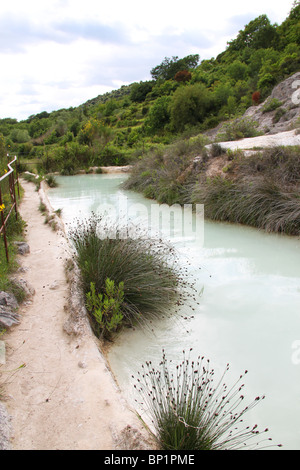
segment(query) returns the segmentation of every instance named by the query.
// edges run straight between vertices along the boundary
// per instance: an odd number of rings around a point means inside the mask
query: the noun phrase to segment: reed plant
[[[262,176],[267,179],[272,179],[279,185],[281,189],[293,189],[293,185],[299,185],[300,181],[300,169],[299,146],[276,146],[259,151],[252,156],[236,158],[232,165],[232,169],[241,180],[244,177],[260,177]]]
[[[195,158],[194,150],[189,152],[189,145],[179,142],[177,146],[173,145],[162,151],[149,154],[136,164],[125,183],[124,188],[142,192],[145,196],[156,200],[160,203],[175,204],[205,204],[205,217],[214,220],[245,224],[271,232],[281,232],[291,235],[300,235],[299,205],[300,171],[299,146],[277,146],[261,150],[250,156],[245,156],[243,152],[227,152],[227,160],[223,149],[216,143],[211,146],[210,153],[205,148],[197,147],[200,155]],[[224,164],[222,175],[207,178],[207,171],[215,156],[223,156]]]
[[[217,177],[212,179],[204,181],[197,185],[192,197],[193,203],[200,202],[205,205],[205,214],[210,220],[226,221],[234,223],[239,223],[263,229],[269,232],[284,233],[290,235],[300,235],[300,199],[299,192],[281,189],[280,186],[271,179],[261,178],[246,178],[239,181],[228,180],[221,177]]]
[[[56,179],[54,175],[50,174],[48,174],[47,176],[46,174],[45,180],[50,188],[54,188],[58,186],[57,180]]]
[[[83,291],[86,295],[90,290],[91,282],[95,285],[96,295],[105,293],[107,279],[113,281],[117,287],[122,282],[124,294],[121,309],[123,317],[123,325],[132,325],[138,322],[144,324],[148,321],[162,316],[167,313],[180,292],[181,281],[177,266],[177,258],[173,248],[162,240],[146,238],[144,232],[137,230],[135,236],[125,238],[123,227],[117,226],[112,229],[111,225],[105,223],[100,216],[93,214],[90,218],[84,221],[80,221],[69,233],[70,237],[75,249],[75,257],[81,273]]]
[[[137,191],[142,193],[145,197],[156,200],[160,203],[165,203],[169,205],[184,203],[185,184],[182,184],[181,177],[190,167],[193,163],[194,158],[204,151],[207,141],[204,136],[200,135],[199,136],[187,139],[181,139],[167,146],[163,149],[159,148],[152,150],[139,161],[134,166],[129,177],[122,185],[124,189]]]
[[[264,437],[268,430],[259,431],[257,425],[250,426],[244,423],[245,415],[261,402],[265,397],[257,397],[244,407],[245,397],[243,393],[245,372],[232,385],[228,386],[224,382],[224,377],[229,369],[228,363],[224,372],[215,384],[215,371],[211,368],[209,360],[199,356],[195,361],[190,358],[190,350],[187,354],[183,350],[183,360],[177,365],[170,360],[168,361],[164,352],[158,368],[154,367],[151,362],[147,362],[138,373],[136,379],[135,387],[142,401],[137,400],[142,411],[150,417],[159,448],[163,450],[228,450],[255,449],[264,448],[271,445],[272,439]]]

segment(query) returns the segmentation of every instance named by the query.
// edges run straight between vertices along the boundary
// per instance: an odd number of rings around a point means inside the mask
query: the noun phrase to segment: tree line
[[[280,25],[271,23],[267,15],[262,15],[249,22],[227,45],[226,49],[215,58],[201,60],[198,54],[189,55],[183,58],[177,56],[165,57],[161,63],[150,70],[151,80],[137,82],[97,97],[77,107],[48,112],[44,111],[20,122],[10,118],[0,120],[0,132],[4,138],[6,147],[25,161],[35,160],[43,172],[59,171],[65,174],[71,174],[79,168],[86,168],[90,166],[119,165],[130,163],[138,159],[151,147],[169,144],[180,136],[203,133],[221,123],[242,115],[248,107],[259,103],[269,95],[276,84],[300,69],[300,3],[296,0],[287,18]]]

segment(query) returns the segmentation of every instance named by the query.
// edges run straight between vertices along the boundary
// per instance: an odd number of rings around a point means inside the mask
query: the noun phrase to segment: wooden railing
[[[17,185],[18,197],[20,196],[19,189],[19,185],[17,167],[16,163],[17,159],[16,155],[10,162],[11,157],[7,155],[8,160],[7,169],[4,174],[4,175],[0,177],[0,210],[1,218],[0,235],[3,235],[7,262],[9,262],[8,244],[7,241],[6,227],[8,220],[14,210],[16,220],[18,220],[17,200],[16,195],[16,187]],[[8,182],[8,191],[10,196],[10,200],[8,206],[8,213],[7,213],[4,200],[2,195],[3,193],[3,185]],[[12,166],[15,165],[15,167]]]

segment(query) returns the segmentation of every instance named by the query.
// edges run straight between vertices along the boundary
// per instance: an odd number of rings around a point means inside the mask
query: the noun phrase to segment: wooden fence
[[[8,163],[4,175],[0,177],[0,211],[1,217],[0,236],[3,235],[7,262],[9,262],[8,244],[7,241],[6,227],[9,217],[12,215],[13,211],[17,221],[18,219],[17,200],[16,193],[16,187],[17,185],[18,197],[20,196],[19,189],[19,184],[17,167],[16,163],[17,159],[16,155],[10,162],[11,157],[7,154]],[[3,188],[6,184],[5,192],[7,193],[7,188],[9,193],[9,204],[3,200]],[[5,202],[8,204],[8,208],[5,207]]]

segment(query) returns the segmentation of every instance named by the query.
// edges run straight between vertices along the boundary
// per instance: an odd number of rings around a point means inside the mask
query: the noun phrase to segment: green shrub
[[[262,134],[257,129],[258,123],[254,121],[250,118],[245,118],[241,119],[237,119],[224,125],[221,129],[216,138],[216,142],[228,141],[232,141],[239,140],[244,138],[255,137]]]
[[[274,116],[272,121],[274,124],[278,122],[279,122],[279,121],[286,113],[287,112],[285,108],[279,107],[276,112]]]
[[[282,106],[283,103],[277,99],[275,98],[267,101],[265,105],[263,106],[262,111],[264,113],[272,112],[273,111]]]
[[[76,258],[81,274],[83,291],[87,294],[90,290],[91,283],[95,284],[95,295],[105,295],[107,278],[111,280],[118,286],[122,283],[124,290],[124,299],[120,308],[124,317],[123,322],[124,326],[146,322],[150,319],[160,317],[167,312],[177,296],[180,283],[179,274],[176,267],[174,250],[167,244],[160,240],[146,239],[144,233],[137,231],[136,235],[130,238],[124,236],[124,228],[105,225],[101,218],[93,214],[88,220],[80,221],[77,226],[70,231],[69,235],[76,251]]]
[[[300,170],[299,147],[295,146],[278,146],[265,149],[263,151],[248,157],[241,158],[236,163],[236,168],[235,168],[240,179],[246,176],[262,176],[265,178],[272,179],[279,185],[282,190],[297,190],[294,186],[300,184]]]
[[[203,122],[210,107],[211,97],[209,92],[203,84],[197,83],[198,84],[193,84],[186,87],[180,87],[174,92],[170,106],[170,119],[172,128],[176,131],[182,132],[187,124],[193,126]]]
[[[96,294],[95,283],[91,283],[90,290],[86,295],[86,301],[87,309],[92,315],[94,319],[94,327],[98,337],[110,338],[111,334],[117,331],[123,323],[123,316],[121,308],[124,298],[124,283],[120,282],[118,287],[116,287],[114,282],[107,278],[105,282],[105,290],[104,294]]]
[[[122,185],[124,189],[129,189],[142,192],[144,196],[153,199],[157,199],[158,202],[171,205],[177,203],[181,204],[184,203],[184,195],[186,192],[186,186],[182,183],[181,178],[187,183],[186,179],[190,177],[194,178],[194,172],[187,171],[188,176],[184,177],[185,173],[191,166],[195,157],[205,153],[204,147],[207,143],[206,137],[201,135],[187,139],[180,139],[162,149],[159,147],[150,151],[139,161],[136,164],[131,171],[129,177]]]

